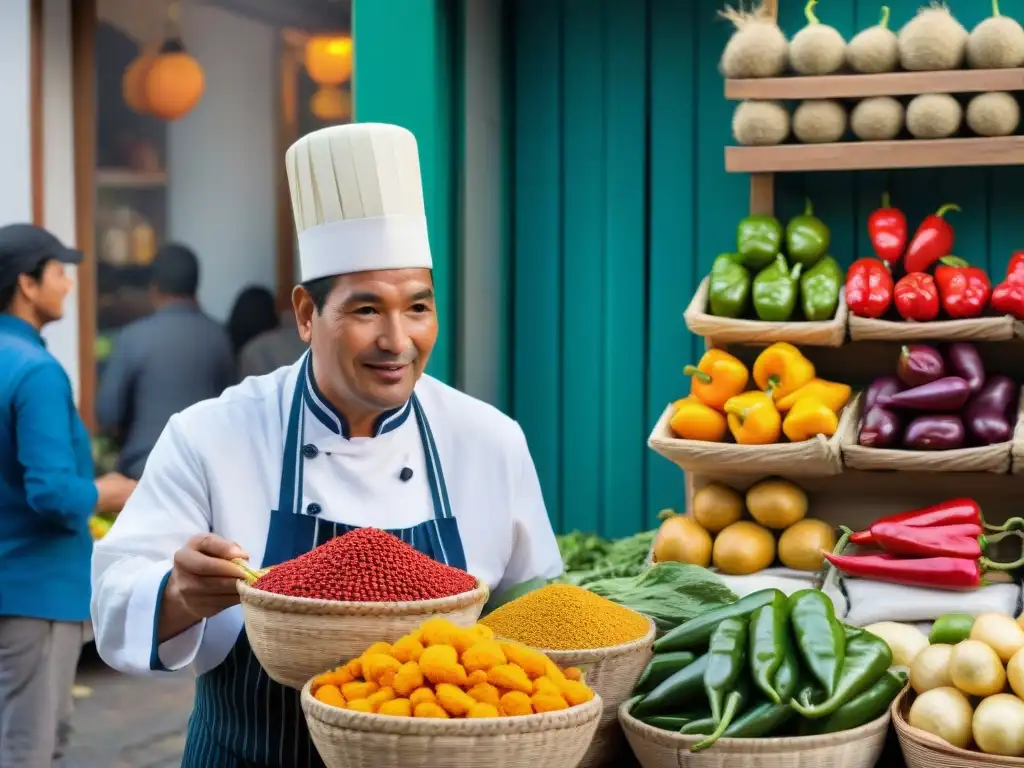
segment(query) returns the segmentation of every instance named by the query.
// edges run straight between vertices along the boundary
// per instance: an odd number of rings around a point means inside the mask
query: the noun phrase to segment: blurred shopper
[[[275,329],[264,332],[247,343],[242,349],[238,357],[239,371],[239,378],[269,374],[281,367],[294,364],[306,351],[309,347],[301,338],[293,309],[289,309],[280,314],[278,325]]]
[[[199,270],[198,259],[190,249],[180,244],[167,244],[161,247],[152,265],[151,294],[156,312],[124,327],[116,338],[101,380],[96,405],[97,417],[103,430],[122,444],[118,470],[132,479],[140,478],[150,452],[171,416],[202,400],[217,397],[236,380],[234,359],[228,334],[220,324],[203,313],[198,304]]]
[[[250,286],[243,290],[236,299],[228,320],[227,329],[236,358],[248,342],[265,332],[276,329],[280,323],[273,294],[265,288],[257,286]]]
[[[64,247],[51,233],[26,223],[0,227],[0,768],[38,768],[49,766],[63,745],[58,744],[58,725],[63,739],[68,733],[72,688],[83,637],[84,622],[89,619],[91,539],[87,519],[95,512],[118,513],[136,483],[116,473],[94,480],[90,438],[76,410],[71,383],[59,362],[48,352],[40,332],[43,326],[63,317],[64,302],[73,284],[63,265],[80,263],[81,253]]]

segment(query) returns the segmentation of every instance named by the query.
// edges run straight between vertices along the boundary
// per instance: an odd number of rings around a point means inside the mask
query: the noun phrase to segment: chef
[[[239,572],[229,559],[246,556],[254,567],[267,567],[290,559],[356,527],[384,528],[437,560],[470,572],[497,592],[527,581],[556,576],[563,569],[533,463],[521,427],[498,411],[422,373],[439,332],[417,147],[411,132],[392,125],[358,124],[326,128],[303,137],[288,150],[286,160],[303,279],[292,295],[300,333],[311,349],[294,365],[244,382],[171,418],[150,457],[139,485],[109,534],[95,545],[92,614],[99,653],[108,664],[126,673],[149,675],[198,674],[183,763],[186,768],[323,765],[309,739],[297,693],[270,680],[250,650],[234,585]]]

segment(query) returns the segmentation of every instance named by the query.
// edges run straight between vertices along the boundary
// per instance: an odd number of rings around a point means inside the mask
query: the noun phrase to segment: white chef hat
[[[320,129],[299,139],[287,151],[285,161],[298,240],[302,282],[361,271],[432,267],[416,138],[409,130],[389,124],[358,123]]]

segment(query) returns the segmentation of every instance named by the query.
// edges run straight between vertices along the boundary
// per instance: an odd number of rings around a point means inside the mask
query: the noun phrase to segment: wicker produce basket
[[[986,754],[958,748],[925,731],[912,727],[907,719],[914,693],[908,688],[894,701],[891,710],[892,719],[903,754],[907,768],[1024,768],[1024,758],[1017,758]]]
[[[910,322],[858,317],[850,313],[848,321],[851,341],[895,341],[903,343],[934,341],[959,341],[968,342],[991,341],[998,342],[1021,338],[1024,325],[1010,316],[985,317],[955,320],[939,320],[927,322]]]
[[[477,621],[488,598],[487,586],[480,584],[472,591],[450,597],[414,602],[346,602],[284,596],[256,589],[240,580],[238,586],[248,640],[256,657],[271,678],[281,684],[298,689],[314,676],[359,655],[375,641],[393,642],[431,617],[441,616],[460,626],[471,626]]]
[[[844,290],[840,292],[839,303],[833,318],[825,321],[809,321],[771,322],[749,319],[735,319],[715,316],[707,313],[709,280],[705,277],[684,313],[684,320],[691,333],[703,337],[714,346],[736,343],[756,344],[761,343],[768,344],[783,340],[799,346],[841,347],[846,337],[847,309]]]
[[[656,626],[651,620],[649,630],[644,637],[627,643],[598,649],[574,651],[542,650],[559,668],[577,667],[584,673],[586,683],[603,700],[604,705],[598,729],[592,744],[579,764],[580,768],[594,768],[619,764],[625,744],[617,713],[619,705],[630,698],[637,681],[653,655],[652,647],[656,634]]]
[[[699,736],[685,736],[652,727],[629,715],[629,701],[620,705],[619,718],[631,747],[643,768],[777,768],[874,768],[885,746],[890,716],[889,711],[871,723],[849,731],[817,736],[749,739],[722,738],[707,750],[694,753],[689,749],[705,737]]]
[[[898,449],[869,448],[859,445],[858,440],[863,408],[863,399],[859,397],[848,408],[854,415],[844,424],[845,430],[840,435],[840,446],[843,464],[851,469],[864,470],[890,470],[939,473],[950,472],[984,472],[1004,474],[1010,471],[1015,440],[991,445],[940,451],[921,451]],[[1018,413],[1018,425],[1024,413],[1021,409]],[[1024,396],[1020,401],[1019,408],[1024,410]]]
[[[648,438],[648,446],[686,471],[713,475],[736,474],[763,475],[780,474],[791,477],[829,476],[839,474],[842,470],[840,447],[840,437],[850,429],[850,420],[854,418],[852,404],[843,409],[837,431],[830,439],[822,435],[800,442],[782,442],[766,445],[739,445],[735,443],[721,443],[678,438],[669,426],[675,407],[668,405]]]
[[[516,717],[447,720],[380,716],[336,708],[318,701],[310,693],[311,680],[302,690],[301,702],[312,739],[327,768],[397,768],[401,766],[444,766],[448,768],[576,768],[591,742],[601,716],[602,702],[599,696],[582,705],[556,712]]]

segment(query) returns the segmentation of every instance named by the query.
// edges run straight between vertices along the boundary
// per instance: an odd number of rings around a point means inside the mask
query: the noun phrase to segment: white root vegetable
[[[985,699],[979,703],[973,715],[972,730],[975,742],[982,753],[1014,757],[1024,756],[1024,702],[1012,694],[998,694]]]
[[[900,61],[903,68],[910,71],[937,71],[961,68],[964,60],[968,36],[968,32],[953,16],[944,4],[934,2],[931,6],[920,9],[916,16],[905,24],[898,34]]]
[[[982,642],[996,652],[1001,662],[1006,663],[1020,650],[1024,647],[1024,630],[1012,618],[996,613],[987,613],[977,616],[968,639]]]
[[[949,94],[923,94],[913,98],[906,109],[906,123],[908,131],[917,139],[935,139],[948,138],[957,132],[962,121],[963,111],[958,101]]]
[[[1021,67],[1024,62],[1024,27],[1014,19],[1001,14],[998,0],[992,0],[992,16],[980,22],[971,32],[967,40],[966,55],[968,67],[977,69]]]
[[[855,106],[850,115],[850,127],[856,137],[865,141],[881,141],[894,139],[898,136],[904,124],[905,112],[903,105],[895,98],[883,96],[864,99]]]
[[[995,651],[987,645],[977,640],[965,640],[954,646],[950,661],[950,676],[955,687],[966,694],[981,697],[990,696],[1002,691],[1006,684],[1006,674],[1003,665]]]
[[[873,74],[891,72],[895,70],[899,62],[899,45],[896,33],[889,28],[890,10],[888,6],[883,6],[879,24],[861,31],[846,46],[846,62],[853,71],[864,74]]]
[[[918,696],[911,706],[908,716],[908,721],[911,726],[925,731],[959,748],[967,748],[972,738],[972,724],[973,712],[970,702],[962,692],[952,687],[940,687],[928,691]]]
[[[882,639],[889,647],[892,652],[892,665],[910,667],[917,656],[930,645],[928,639],[918,628],[907,624],[896,622],[880,622],[864,627],[864,630]]]
[[[922,650],[914,659],[910,667],[909,682],[914,691],[921,694],[933,689],[953,686],[950,671],[950,664],[953,646],[946,644],[933,644]]]
[[[725,78],[740,79],[774,77],[783,73],[787,67],[789,46],[785,36],[770,13],[762,5],[750,13],[727,7],[718,14],[732,23],[735,28],[722,54],[720,68]]]
[[[734,111],[732,129],[735,140],[742,146],[769,146],[781,144],[787,139],[790,131],[790,117],[788,112],[780,103],[771,101],[745,101],[738,105]]]
[[[795,35],[790,43],[789,52],[790,64],[795,71],[802,75],[829,75],[841,69],[845,61],[846,42],[842,35],[834,28],[822,23],[815,14],[814,9],[819,0],[809,0],[805,9],[807,24]]]
[[[846,132],[847,121],[846,111],[840,103],[832,100],[811,100],[800,103],[793,116],[793,133],[800,142],[813,144],[838,142]]]

